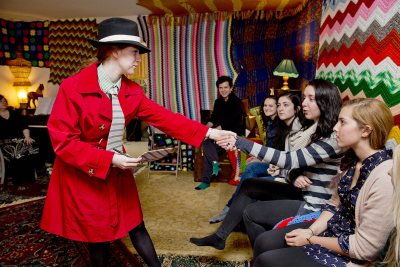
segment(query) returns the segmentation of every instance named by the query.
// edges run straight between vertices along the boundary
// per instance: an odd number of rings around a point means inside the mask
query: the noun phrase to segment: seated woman
[[[392,176],[392,181],[394,188],[394,195],[392,199],[391,211],[393,215],[394,223],[395,228],[392,231],[388,239],[384,248],[380,253],[375,263],[375,267],[396,267],[400,266],[400,234],[398,230],[400,229],[400,145],[397,145],[394,150],[393,157],[393,167],[391,172],[388,173]]]
[[[263,208],[257,211],[264,223],[264,227],[271,229],[277,223],[283,219],[298,214],[306,214],[318,211],[330,199],[332,192],[329,186],[331,180],[336,174],[344,150],[338,147],[335,136],[332,129],[337,120],[341,104],[341,100],[338,88],[329,81],[316,79],[309,82],[304,91],[304,98],[302,105],[305,117],[317,124],[315,133],[310,136],[311,143],[306,147],[289,152],[285,152],[263,146],[241,137],[221,138],[217,143],[227,149],[232,149],[232,145],[266,162],[274,164],[281,168],[289,170],[303,168],[303,175],[293,181],[298,187],[302,187],[302,200],[292,194],[293,189],[283,183],[269,181],[258,178],[249,179],[244,182],[225,219],[215,233],[203,238],[190,238],[191,243],[201,246],[212,246],[218,249],[223,249],[227,238],[241,220],[245,209],[255,199],[260,201],[254,202]],[[254,233],[248,236],[253,244],[252,237],[258,234]],[[293,175],[289,173],[289,179]]]
[[[334,126],[338,147],[349,148],[342,160],[340,168],[343,173],[340,174],[336,193],[324,208],[320,217],[306,229],[283,228],[266,232],[258,236],[254,245],[254,266],[366,266],[376,259],[379,252],[383,247],[388,236],[393,226],[393,218],[387,205],[392,200],[393,187],[389,173],[392,166],[391,156],[384,148],[385,141],[393,124],[393,117],[388,107],[381,101],[374,99],[356,99],[346,102],[340,113],[338,123]],[[303,223],[303,228],[308,223]]]
[[[275,148],[281,150],[289,151],[295,149],[306,146],[310,136],[315,132],[315,127],[310,127],[306,130],[311,121],[306,122],[301,110],[301,102],[299,97],[295,94],[289,92],[279,96],[277,105],[275,98],[270,96],[265,99],[263,109],[263,114],[271,116],[276,116],[273,120],[269,119],[265,124],[274,126],[267,127],[266,132],[267,136],[266,141],[266,146]],[[250,178],[263,177],[263,179],[267,179],[273,181],[278,177],[282,177],[284,174],[279,175],[279,168],[278,168],[251,156],[249,159],[250,163],[246,167],[243,173],[239,184],[226,206],[221,212],[210,220],[209,223],[216,223],[222,221],[226,216],[233,201],[240,189],[244,181]],[[297,192],[293,192],[293,194],[298,195],[300,199],[302,195]],[[273,103],[275,100],[275,109],[273,109]],[[275,110],[275,114],[271,112]],[[300,131],[303,127],[304,123],[304,129]],[[270,135],[272,131],[274,135]],[[302,139],[298,137],[302,135]],[[272,113],[274,115],[268,115]]]
[[[11,175],[13,184],[18,187],[17,190],[25,190],[25,183],[33,183],[35,180],[35,161],[33,155],[38,153],[38,148],[33,148],[32,145],[35,141],[30,136],[30,132],[24,119],[15,111],[9,107],[7,99],[2,95],[0,95],[0,148],[2,151],[6,164],[6,177]]]

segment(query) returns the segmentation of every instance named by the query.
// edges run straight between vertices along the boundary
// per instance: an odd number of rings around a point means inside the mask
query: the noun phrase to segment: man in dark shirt
[[[231,77],[227,76],[222,76],[217,79],[216,84],[220,96],[214,101],[214,108],[210,119],[207,123],[207,127],[232,131],[242,136],[245,134],[245,125],[244,121],[245,115],[242,102],[233,92],[233,82]],[[202,181],[195,189],[198,190],[203,190],[209,187],[213,173],[213,162],[218,162],[218,156],[226,152],[211,140],[207,139],[202,144],[204,155]]]

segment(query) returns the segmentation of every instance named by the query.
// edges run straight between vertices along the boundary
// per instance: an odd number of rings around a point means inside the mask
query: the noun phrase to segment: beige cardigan
[[[349,256],[352,258],[368,261],[368,263],[361,265],[349,262],[346,266],[369,266],[377,257],[379,253],[383,248],[390,233],[394,226],[393,219],[390,209],[391,201],[392,203],[393,187],[391,177],[388,172],[392,167],[392,160],[388,160],[375,167],[362,187],[358,196],[355,209],[355,223],[356,221],[355,233],[349,237]]]

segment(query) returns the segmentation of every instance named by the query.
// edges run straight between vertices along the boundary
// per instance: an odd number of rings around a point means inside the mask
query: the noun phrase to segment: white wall
[[[41,82],[45,88],[43,92],[44,96],[56,96],[58,92],[59,85],[55,85],[47,82],[49,80],[50,72],[50,68],[44,68],[32,67],[31,74],[30,72],[29,79],[31,82],[32,86],[28,88],[28,92],[32,91],[36,91],[36,90]],[[0,94],[4,95],[8,101],[10,106],[14,106],[15,108],[19,107],[16,88],[12,86],[14,80],[14,76],[12,74],[8,66],[0,66]]]

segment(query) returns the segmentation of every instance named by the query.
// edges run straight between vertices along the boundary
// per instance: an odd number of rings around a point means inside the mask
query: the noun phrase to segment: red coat
[[[41,223],[41,228],[49,232],[74,240],[92,242],[110,241],[123,237],[132,229],[142,222],[142,213],[135,182],[131,171],[111,167],[112,158],[114,153],[105,150],[112,117],[111,101],[101,90],[98,83],[97,70],[97,65],[93,64],[76,75],[68,78],[61,84],[48,124],[48,129],[56,157],[50,182]],[[138,118],[152,125],[166,133],[189,144],[199,146],[204,138],[208,128],[181,115],[169,111],[146,98],[140,86],[124,77],[118,98],[127,123],[133,118]]]

